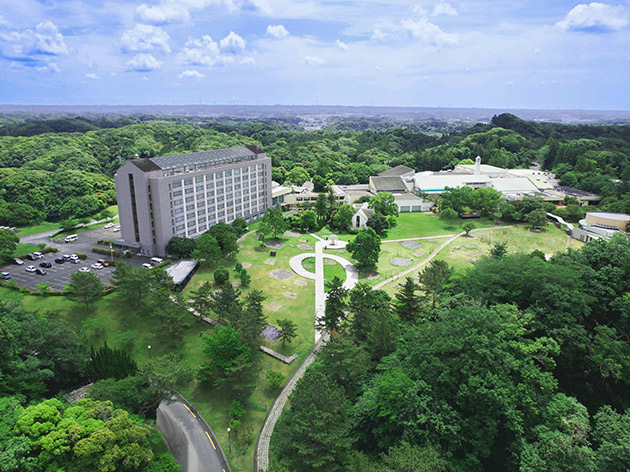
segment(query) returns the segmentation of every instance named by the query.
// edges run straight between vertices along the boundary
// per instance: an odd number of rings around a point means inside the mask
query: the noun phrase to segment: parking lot
[[[64,237],[57,238],[52,241],[48,240],[46,245],[58,248],[58,252],[45,254],[43,258],[34,261],[24,260],[24,265],[17,265],[11,264],[0,267],[0,272],[9,272],[12,280],[16,281],[17,285],[35,289],[36,284],[47,283],[52,291],[61,291],[70,281],[70,275],[83,267],[88,267],[105,285],[109,284],[113,269],[113,265],[99,270],[89,267],[99,259],[104,259],[111,262],[115,262],[120,259],[104,255],[93,253],[91,248],[98,247],[109,250],[108,246],[97,245],[97,240],[113,240],[120,237],[120,232],[114,232],[110,229],[104,229],[102,227],[78,233],[78,241],[70,243],[64,243]],[[64,254],[82,253],[87,255],[87,259],[81,261],[77,264],[66,262],[62,264],[58,264],[53,261]],[[38,268],[40,263],[45,261],[49,262],[53,265],[46,269],[46,275],[39,275],[33,272],[27,272],[25,267],[32,265]],[[148,257],[134,256],[124,260],[139,268],[144,263],[148,262]]]

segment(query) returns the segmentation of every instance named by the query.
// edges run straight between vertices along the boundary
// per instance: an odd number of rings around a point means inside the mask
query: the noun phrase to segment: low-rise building
[[[597,239],[609,239],[615,234],[621,232],[627,233],[630,226],[630,215],[618,213],[604,212],[587,212],[585,219],[579,221],[579,228],[572,229],[572,236],[576,239],[586,242]]]

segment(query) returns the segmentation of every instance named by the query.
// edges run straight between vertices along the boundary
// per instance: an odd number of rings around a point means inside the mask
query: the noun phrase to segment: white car
[[[151,269],[154,267],[149,263],[145,263],[141,265],[143,266],[142,267],[147,269]]]
[[[34,252],[33,254],[36,258],[40,259],[44,257],[42,253],[40,252]]]
[[[104,228],[104,229],[108,229],[114,227],[114,224],[113,223],[109,223],[105,225]]]
[[[90,269],[87,267],[82,267],[78,270],[81,272],[90,272]]]
[[[98,263],[93,263],[91,266],[91,268],[98,270],[99,270],[103,269],[103,265],[97,262]]]
[[[36,271],[36,267],[32,265],[30,265],[26,267],[26,271],[29,272],[34,272]]]
[[[120,226],[115,226],[113,229],[114,232],[116,232],[120,231]]]

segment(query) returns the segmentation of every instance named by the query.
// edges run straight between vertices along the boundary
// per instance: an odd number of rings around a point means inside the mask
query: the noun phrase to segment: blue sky
[[[469,0],[463,1],[339,0],[0,0],[0,104],[300,104],[577,109],[630,110],[630,0],[619,0],[615,3],[581,3],[563,0]]]

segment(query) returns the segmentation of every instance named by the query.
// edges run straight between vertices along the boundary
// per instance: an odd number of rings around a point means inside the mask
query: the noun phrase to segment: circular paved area
[[[410,259],[402,257],[395,257],[390,259],[389,263],[396,266],[400,266],[404,267],[409,266],[414,262]]]

